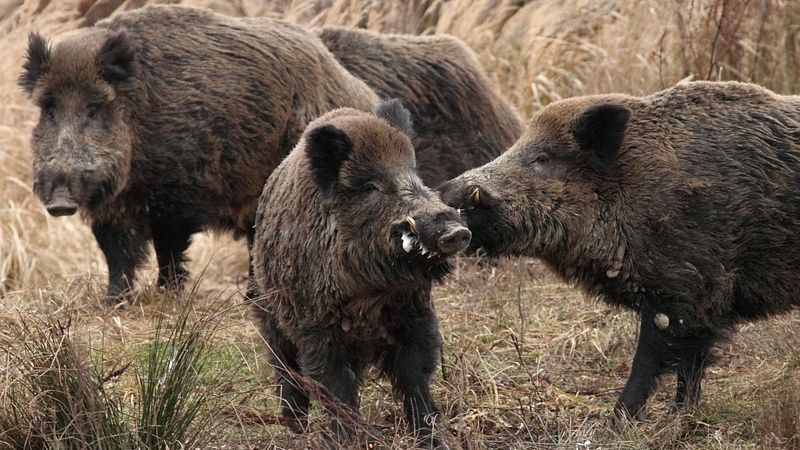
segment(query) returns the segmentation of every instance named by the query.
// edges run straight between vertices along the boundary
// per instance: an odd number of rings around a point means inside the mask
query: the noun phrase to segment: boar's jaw
[[[427,248],[420,238],[417,221],[413,217],[409,216],[397,223],[394,227],[396,236],[399,232],[400,244],[403,251],[410,255],[418,255],[423,256],[429,259],[440,256],[437,251]]]

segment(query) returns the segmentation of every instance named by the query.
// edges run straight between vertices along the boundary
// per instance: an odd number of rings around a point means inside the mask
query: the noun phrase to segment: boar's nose
[[[55,217],[72,215],[77,211],[78,205],[72,197],[68,189],[64,186],[60,186],[53,191],[50,202],[46,205],[46,209],[50,215]]]
[[[456,226],[446,232],[439,237],[437,245],[440,252],[447,255],[451,255],[464,250],[467,248],[471,239],[471,232],[466,227],[460,226]]]
[[[64,201],[59,201],[57,202],[52,202],[46,206],[46,209],[50,215],[56,217],[73,215],[77,210],[78,206],[74,202]]]

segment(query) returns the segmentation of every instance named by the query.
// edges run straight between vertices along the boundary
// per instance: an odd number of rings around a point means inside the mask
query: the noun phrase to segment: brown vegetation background
[[[755,82],[786,95],[800,93],[797,53],[800,42],[800,2],[789,0],[299,0],[188,0],[176,3],[208,7],[225,14],[279,17],[311,27],[341,25],[412,34],[448,33],[459,37],[474,49],[491,79],[526,118],[547,103],[571,96],[609,92],[647,94],[687,79],[736,80]],[[527,448],[534,443],[569,448],[594,437],[611,402],[623,384],[634,345],[635,327],[628,315],[614,312],[560,284],[532,261],[506,261],[486,268],[464,259],[454,277],[435,292],[447,348],[443,373],[435,388],[462,444],[476,448]],[[108,312],[95,305],[105,278],[105,264],[88,228],[79,218],[51,219],[32,193],[29,136],[38,114],[16,85],[28,32],[36,30],[53,40],[99,19],[153,2],[141,0],[0,0],[0,317],[7,321],[24,314],[59,314],[78,317],[76,325],[89,343],[110,340],[124,353],[132,345],[147,340],[156,316],[179,306],[147,303],[123,312]],[[766,446],[799,448],[800,316],[795,315],[745,328],[738,338],[721,349],[723,364],[709,375],[706,412],[686,420],[667,413],[668,389],[654,400],[654,416],[667,416],[611,441],[617,447],[714,448],[760,448]],[[236,305],[247,262],[244,246],[223,236],[200,236],[191,248],[192,268],[201,285],[198,304],[211,297]],[[226,339],[248,364],[247,378],[268,384],[245,306],[229,314]],[[385,389],[373,388],[364,404],[368,417],[378,422],[395,407]],[[268,442],[284,442],[283,429],[265,426]],[[153,262],[140,276],[151,283],[155,275]],[[252,411],[275,409],[266,399]]]

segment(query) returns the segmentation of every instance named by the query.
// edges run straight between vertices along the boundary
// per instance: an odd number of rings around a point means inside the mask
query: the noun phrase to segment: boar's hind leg
[[[448,448],[445,443],[435,438],[432,434],[434,426],[440,422],[441,414],[431,394],[429,387],[430,380],[439,363],[441,351],[441,339],[433,311],[427,310],[422,316],[401,318],[398,322],[400,326],[392,331],[395,342],[385,356],[382,369],[384,373],[392,382],[395,390],[402,398],[407,421],[419,435],[425,448]]]
[[[132,233],[123,231],[119,228],[108,223],[93,223],[92,230],[95,238],[106,259],[109,273],[108,287],[104,304],[111,306],[124,303],[124,295],[130,293],[134,282],[136,268],[146,258],[147,240],[144,233]]]
[[[653,323],[653,315],[648,313],[642,313],[639,338],[629,377],[615,407],[612,422],[613,426],[620,427],[624,418],[642,418],[646,401],[656,386],[657,378],[668,369],[664,356],[666,344]]]
[[[688,348],[686,348],[685,356],[681,361],[677,369],[677,386],[675,400],[675,406],[676,410],[684,407],[689,408],[696,406],[700,399],[701,395],[701,382],[705,369],[711,361],[711,356],[710,351],[714,341],[712,338],[697,338],[695,339],[687,339]]]
[[[300,386],[298,378],[300,374],[300,369],[297,359],[297,349],[278,328],[275,319],[269,312],[259,309],[258,313],[262,320],[261,334],[268,345],[270,353],[270,364],[276,372],[277,378],[276,394],[279,399],[282,417],[286,420],[286,424],[293,432],[300,433],[306,430],[307,424],[307,417],[309,406],[309,398],[307,392]]]
[[[158,286],[177,290],[181,290],[189,272],[184,268],[185,253],[191,242],[191,236],[195,230],[190,227],[177,224],[153,224],[152,229],[154,246],[159,267]]]

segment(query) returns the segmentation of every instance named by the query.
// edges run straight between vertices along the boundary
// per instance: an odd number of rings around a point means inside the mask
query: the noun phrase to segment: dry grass
[[[527,259],[483,265],[465,258],[452,278],[434,292],[446,345],[442,369],[433,386],[452,430],[452,442],[466,448],[579,448],[589,440],[593,448],[800,448],[800,351],[800,314],[748,326],[731,342],[719,349],[722,362],[708,373],[702,408],[690,417],[668,413],[673,379],[651,402],[649,419],[621,436],[611,435],[603,425],[611,404],[624,382],[633,351],[636,326],[629,315],[586,300]],[[448,32],[470,43],[502,92],[527,116],[550,101],[575,95],[614,91],[641,94],[667,87],[684,78],[750,80],[784,93],[798,93],[799,2],[772,0],[600,0],[416,0],[408,1],[358,0],[190,0],[183,3],[207,6],[232,15],[273,15],[313,26],[329,24],[360,26],[386,31],[418,33]],[[192,266],[201,287],[191,299],[164,296],[145,284],[138,305],[126,311],[109,311],[96,304],[105,281],[105,265],[86,225],[75,219],[50,219],[32,193],[28,136],[37,114],[15,86],[27,32],[37,29],[54,38],[76,29],[81,21],[75,1],[61,0],[0,0],[0,117],[0,340],[8,344],[16,338],[9,330],[27,324],[70,320],[74,346],[89,350],[67,355],[79,366],[104,374],[116,366],[146,367],[141,348],[154,341],[158,320],[178,321],[190,301],[193,319],[215,314],[217,328],[200,377],[211,384],[224,373],[226,381],[216,385],[219,392],[237,393],[236,402],[220,409],[222,428],[207,436],[214,444],[282,448],[312,446],[319,442],[320,420],[315,420],[312,433],[298,438],[276,424],[276,407],[260,344],[238,291],[246,271],[245,247],[226,238],[200,236],[191,248]],[[372,443],[403,449],[409,442],[387,384],[369,381],[361,405]],[[109,401],[128,414],[142,401],[134,370],[128,370],[108,388]],[[0,399],[5,399],[21,370],[10,351],[2,355]],[[153,262],[141,273],[142,280],[154,280]],[[119,11],[143,4],[146,0],[125,0]]]

